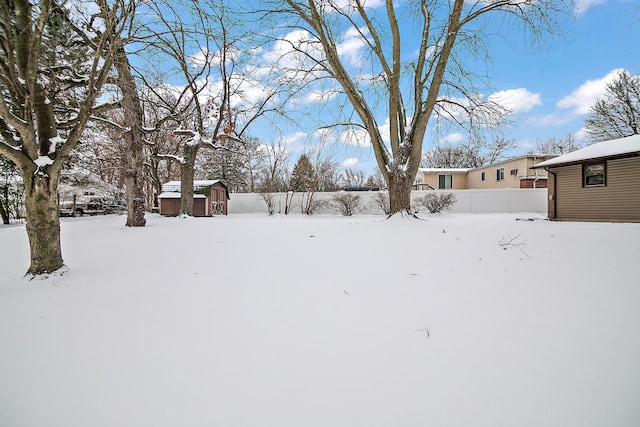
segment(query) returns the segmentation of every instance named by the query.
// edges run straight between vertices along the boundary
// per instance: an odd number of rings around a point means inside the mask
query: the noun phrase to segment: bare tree
[[[178,79],[179,83],[174,88],[177,95],[168,100],[161,96],[156,98],[167,101],[166,109],[170,112],[170,120],[162,121],[162,126],[179,125],[172,131],[183,140],[181,156],[164,156],[179,161],[181,166],[181,214],[193,215],[193,184],[198,153],[201,148],[225,151],[235,156],[244,150],[244,138],[250,125],[260,117],[281,111],[277,107],[278,96],[282,87],[277,85],[263,86],[248,74],[254,52],[248,44],[252,37],[242,24],[241,16],[230,11],[224,2],[209,0],[199,2],[158,0],[147,5],[154,19],[146,27],[148,52],[153,52],[155,63],[160,63],[158,73],[174,72],[173,77]],[[272,80],[266,71],[261,69],[260,78]],[[150,81],[149,89],[154,91],[155,84]],[[233,159],[229,158],[224,161],[230,163]]]
[[[600,99],[592,106],[588,117],[585,121],[585,131],[594,142],[640,134],[640,75],[631,75],[624,69],[615,80],[607,84],[604,98]]]
[[[421,167],[426,168],[462,168],[469,167],[470,162],[468,156],[468,152],[461,146],[439,145],[423,153],[421,161]]]
[[[124,178],[126,190],[127,216],[126,226],[133,227],[145,226],[146,222],[145,217],[143,162],[144,136],[144,112],[138,88],[129,59],[126,53],[124,44],[120,44],[115,53],[114,65],[118,76],[116,83],[121,92],[121,105],[124,111],[124,127],[123,138],[126,144],[126,155],[124,159]]]
[[[473,168],[494,163],[503,158],[508,151],[518,147],[515,140],[498,137],[491,142],[487,142],[483,139],[473,139],[461,144],[454,146],[447,146],[443,145],[437,146],[422,154],[421,167],[442,168]]]
[[[547,141],[541,142],[539,140],[536,144],[536,152],[540,154],[557,154],[559,155],[568,153],[576,150],[582,147],[577,143],[575,137],[569,134],[563,138],[556,139],[555,137],[551,137]]]
[[[257,188],[260,193],[268,193],[288,191],[287,184],[289,180],[287,163],[290,158],[282,141],[275,143],[262,144],[262,151],[264,152],[266,160],[260,172],[260,182]]]
[[[353,110],[350,117],[358,118],[355,124],[365,131],[372,145],[379,168],[389,188],[391,213],[411,212],[410,197],[412,185],[420,163],[423,141],[428,124],[433,115],[446,116],[461,123],[480,124],[494,124],[499,117],[497,106],[484,103],[473,84],[473,72],[465,68],[465,60],[487,55],[488,47],[485,41],[495,30],[497,17],[504,17],[506,22],[522,24],[530,36],[538,37],[545,33],[559,31],[555,19],[565,8],[563,2],[554,0],[454,1],[397,2],[390,0],[372,3],[364,0],[335,1],[331,0],[270,0],[262,3],[270,3],[279,16],[290,16],[293,20],[284,22],[298,30],[305,29],[309,35],[289,42],[292,50],[305,57],[312,65],[310,72],[329,76],[338,83]],[[354,35],[367,51],[360,54],[361,70],[354,70],[341,53],[345,34]],[[380,103],[385,104],[389,128],[388,145],[381,132],[376,109]],[[408,38],[421,40],[414,59],[408,61],[403,49]],[[500,28],[510,32],[510,26]],[[466,121],[459,117],[472,117]]]
[[[344,184],[344,186],[349,187],[353,187],[364,186],[365,182],[365,175],[364,171],[351,169],[346,169],[343,174],[342,180]]]
[[[79,142],[91,114],[101,107],[95,105],[101,89],[106,82],[120,44],[120,35],[129,29],[134,10],[130,1],[120,0],[110,2],[99,0],[90,15],[80,10],[71,13],[67,7],[51,0],[42,0],[36,5],[26,0],[0,1],[0,93],[0,153],[13,161],[20,169],[25,188],[25,200],[27,216],[27,232],[30,244],[31,262],[28,272],[35,275],[50,273],[64,266],[60,242],[60,227],[57,199],[57,191],[63,165]]]

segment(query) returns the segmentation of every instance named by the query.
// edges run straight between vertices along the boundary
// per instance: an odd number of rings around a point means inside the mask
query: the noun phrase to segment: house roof
[[[490,164],[488,164],[473,168],[420,168],[419,170],[424,173],[447,173],[451,174],[456,173],[466,173],[480,170],[511,162],[528,158],[549,158],[556,157],[556,154],[531,153],[527,154],[518,156],[500,160]]]
[[[421,168],[419,169],[421,172],[428,173],[451,173],[449,174],[458,173],[466,173],[471,169],[467,168]]]
[[[181,181],[170,181],[162,185],[162,192],[181,192]],[[193,187],[194,185],[194,189],[198,189],[216,184],[222,181],[218,180],[194,180]]]
[[[603,159],[615,157],[624,157],[636,155],[640,155],[640,135],[633,135],[628,137],[605,141],[593,144],[586,147],[537,164],[532,168],[541,168],[551,166],[567,165],[571,164],[580,163],[586,160],[590,160]]]
[[[528,158],[534,158],[532,159],[543,158],[550,158],[557,157],[557,154],[532,153],[518,156],[499,160],[495,162],[470,169],[469,171],[476,171],[512,162]]]

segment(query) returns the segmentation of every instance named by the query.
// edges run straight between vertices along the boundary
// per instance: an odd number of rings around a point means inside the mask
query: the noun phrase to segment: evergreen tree
[[[311,162],[306,154],[302,154],[295,165],[292,172],[290,183],[290,190],[302,192],[313,190],[316,184],[316,178],[314,168]]]

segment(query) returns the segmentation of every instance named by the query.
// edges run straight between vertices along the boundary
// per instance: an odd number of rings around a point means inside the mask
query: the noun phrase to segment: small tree
[[[309,158],[306,154],[302,154],[294,166],[291,176],[290,183],[290,189],[295,192],[306,192],[312,190],[317,183],[314,168]]]
[[[8,159],[0,156],[0,216],[4,224],[9,224],[11,219],[20,217],[23,213],[24,205],[24,188],[21,181],[19,173],[15,165]]]
[[[267,211],[270,217],[271,216],[275,213],[275,196],[271,193],[263,192],[261,193],[260,193],[262,198],[267,206]]]

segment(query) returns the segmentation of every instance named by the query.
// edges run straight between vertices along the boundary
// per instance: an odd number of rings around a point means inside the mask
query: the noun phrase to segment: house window
[[[603,163],[597,163],[593,164],[583,165],[583,187],[606,186],[605,174],[606,176],[606,165],[603,161]]]
[[[512,169],[514,170],[510,170],[510,175],[515,176],[519,175],[518,174],[518,169]]]
[[[485,181],[485,172],[482,172],[481,175],[481,180],[484,181]]]
[[[452,188],[452,175],[439,175],[438,178],[439,185],[438,188],[441,189],[448,189]]]
[[[497,181],[501,181],[504,180],[505,175],[504,172],[504,168],[500,168],[496,170],[496,179]]]

